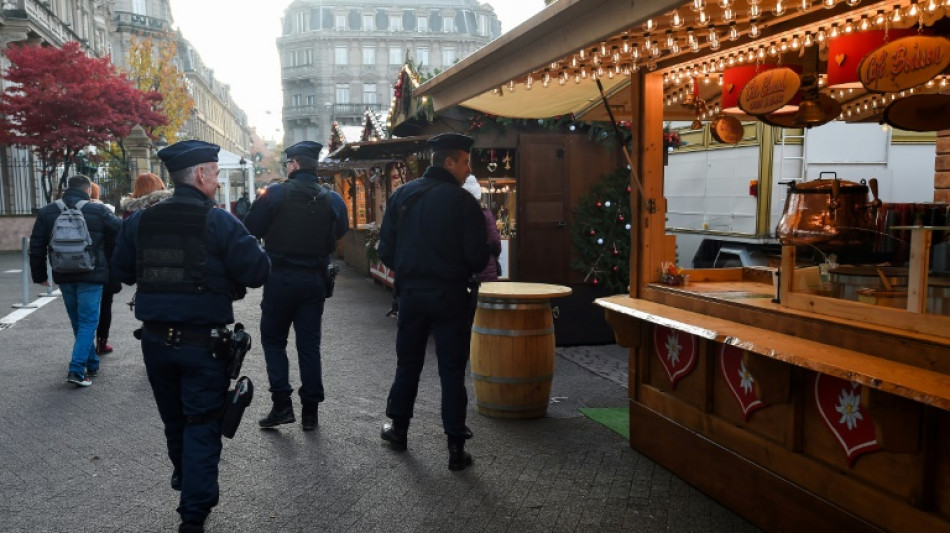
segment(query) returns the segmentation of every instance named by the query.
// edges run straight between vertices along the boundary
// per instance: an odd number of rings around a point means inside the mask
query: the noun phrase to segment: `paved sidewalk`
[[[345,266],[324,318],[323,356],[327,401],[321,405],[318,430],[305,434],[297,424],[274,431],[259,431],[255,422],[269,410],[266,375],[258,339],[260,290],[252,290],[235,309],[256,340],[244,367],[257,386],[257,394],[234,441],[226,440],[221,469],[221,502],[208,520],[207,531],[436,532],[733,532],[756,531],[751,525],[630,448],[620,436],[578,414],[577,407],[625,407],[626,351],[613,346],[559,349],[552,393],[558,400],[546,418],[522,421],[492,419],[476,414],[470,392],[469,424],[476,436],[468,445],[476,464],[461,473],[449,472],[439,413],[439,387],[431,342],[406,454],[383,449],[378,434],[394,369],[395,321],[384,316],[391,300],[388,292]],[[0,350],[4,363],[0,389],[0,532],[134,532],[177,531],[177,494],[168,487],[171,466],[166,456],[162,429],[132,330],[138,326],[126,305],[134,291],[127,286],[115,298],[112,343],[116,352],[103,357],[102,370],[92,387],[79,390],[64,382],[72,339],[64,307],[59,299],[0,331]],[[6,315],[20,298],[19,277],[0,273],[0,316]],[[19,254],[0,253],[0,272],[18,267]],[[291,383],[300,385],[294,362]]]

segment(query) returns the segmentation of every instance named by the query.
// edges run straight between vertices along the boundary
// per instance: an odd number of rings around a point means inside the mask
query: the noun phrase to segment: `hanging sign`
[[[654,349],[670,380],[671,386],[675,389],[677,382],[690,373],[697,363],[697,342],[694,336],[681,331],[655,324],[653,335]]]
[[[817,373],[814,384],[814,392],[818,411],[826,426],[833,435],[845,454],[850,468],[859,455],[879,450],[881,447],[876,438],[875,426],[860,402],[862,385],[834,377]]]
[[[950,40],[942,37],[922,36],[918,35],[895,40],[877,49],[869,54],[861,61],[858,70],[862,84],[868,91],[880,93],[897,92],[924,84],[945,70],[950,64]]]
[[[755,388],[755,379],[742,360],[743,350],[731,345],[723,344],[720,356],[720,365],[723,378],[738,403],[746,421],[751,413],[766,406],[758,397]]]
[[[741,110],[750,115],[762,115],[774,112],[784,107],[795,99],[800,87],[800,78],[798,74],[789,68],[781,67],[762,72],[750,80],[743,88],[739,97],[739,106]]]

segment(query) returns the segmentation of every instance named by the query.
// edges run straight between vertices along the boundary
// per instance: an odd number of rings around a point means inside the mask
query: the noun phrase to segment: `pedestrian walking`
[[[222,447],[221,417],[230,380],[227,372],[228,361],[215,356],[216,342],[223,337],[225,326],[234,322],[232,302],[243,297],[247,287],[259,287],[266,281],[271,264],[255,238],[228,212],[215,208],[214,196],[218,186],[218,145],[187,139],[157,152],[175,183],[173,198],[134,212],[123,224],[112,263],[121,282],[138,285],[134,306],[135,317],[143,322],[139,335],[148,379],[165,429],[169,457],[173,466],[171,488],[182,491],[178,511],[182,520],[179,532],[200,532],[209,513],[219,500],[218,469]]]
[[[98,374],[100,362],[95,350],[94,340],[99,319],[100,302],[104,286],[109,280],[107,249],[112,246],[121,224],[120,220],[102,205],[90,202],[91,180],[86,176],[77,174],[69,179],[62,198],[40,209],[33,227],[30,242],[30,265],[33,282],[46,286],[50,284],[47,273],[47,258],[49,258],[54,282],[59,286],[74,335],[74,342],[66,381],[80,387],[87,387],[92,384],[91,378]]]
[[[322,145],[311,141],[303,141],[285,149],[288,181],[270,185],[254,203],[244,220],[244,224],[254,236],[263,239],[264,247],[272,262],[272,273],[264,287],[260,328],[273,406],[268,415],[259,421],[260,428],[271,428],[296,421],[291,398],[294,390],[290,383],[287,350],[289,328],[294,327],[301,383],[300,390],[302,430],[311,431],[318,425],[318,405],[325,400],[321,359],[322,317],[332,278],[328,276],[329,256],[338,240],[347,232],[349,224],[345,203],[340,195],[322,186],[316,175],[316,167]]]
[[[501,240],[496,221],[489,208],[483,205],[481,207],[483,216],[485,220],[485,226],[490,252],[489,261],[483,270],[477,274],[478,282],[490,282],[497,281],[501,274],[501,270],[499,258],[501,253]],[[467,191],[481,204],[482,191],[479,183],[474,175],[470,175],[466,178],[463,188]]]
[[[120,209],[123,213],[123,217],[127,218],[136,211],[146,208],[172,196],[172,192],[166,189],[165,185],[161,179],[153,173],[141,173],[135,180],[131,195],[124,197],[120,200]]]
[[[427,141],[432,153],[431,165],[420,178],[400,187],[390,198],[381,228],[378,252],[383,263],[394,270],[399,300],[396,347],[397,363],[395,377],[387,401],[386,414],[392,421],[383,425],[381,436],[393,450],[407,450],[407,435],[425,356],[427,340],[431,332],[435,339],[442,397],[441,407],[443,427],[448,441],[450,471],[462,470],[472,463],[471,455],[464,449],[465,440],[471,435],[466,426],[467,394],[464,379],[469,356],[471,329],[475,295],[469,289],[469,280],[485,268],[490,254],[485,231],[485,221],[478,203],[461,186],[470,172],[469,161],[473,138],[448,132]]]
[[[235,205],[235,209],[234,214],[238,219],[243,221],[250,209],[251,203],[248,194],[245,190],[237,201]]]
[[[114,350],[108,341],[112,322],[112,307],[114,299],[114,295],[121,291],[121,284],[110,274],[109,281],[103,287],[100,305],[99,320],[96,331],[95,350],[97,355],[111,354]],[[90,202],[99,203],[108,209],[112,213],[116,213],[113,205],[102,202],[100,198],[100,188],[97,183],[91,182]],[[107,258],[111,258],[114,251],[114,239],[107,239],[105,251]]]

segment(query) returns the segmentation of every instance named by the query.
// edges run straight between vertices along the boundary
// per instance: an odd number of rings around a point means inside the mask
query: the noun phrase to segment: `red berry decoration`
[[[627,185],[626,190],[627,193],[630,193],[632,189],[631,188],[629,185]]]
[[[619,251],[616,249],[613,250],[613,255],[616,256],[620,255],[619,254]]]
[[[599,201],[594,205],[598,208],[601,208],[603,204],[601,204],[603,203]]]
[[[619,267],[615,265],[615,266],[612,267],[612,271],[615,272],[617,272],[619,269]]]
[[[598,286],[600,284],[599,279],[595,278],[594,278],[592,282],[593,287],[594,286]]]
[[[625,219],[623,215],[621,214],[619,214],[618,217],[618,221],[619,221],[623,222]]]
[[[591,235],[589,236],[593,236],[597,234],[596,233],[594,229],[591,229],[589,233]]]

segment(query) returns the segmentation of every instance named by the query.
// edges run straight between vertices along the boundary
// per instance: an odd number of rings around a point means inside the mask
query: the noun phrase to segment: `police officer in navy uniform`
[[[182,521],[179,531],[203,531],[203,523],[219,499],[218,468],[222,448],[220,419],[229,384],[226,361],[214,356],[214,333],[234,321],[232,301],[243,297],[247,287],[260,287],[270,273],[270,261],[255,239],[230,212],[215,208],[214,195],[218,187],[218,146],[200,141],[180,141],[158,152],[175,184],[173,197],[144,210],[137,211],[123,223],[112,262],[118,279],[127,284],[136,283],[135,316],[142,321],[141,342],[146,370],[165,430],[169,457],[173,465],[171,487],[182,492],[178,509]]]
[[[396,346],[397,364],[395,378],[387,400],[386,415],[393,421],[383,426],[381,436],[393,450],[406,450],[407,434],[425,357],[426,345],[430,333],[434,336],[442,391],[441,407],[443,427],[448,440],[450,470],[462,470],[472,463],[471,455],[464,450],[465,439],[471,435],[465,425],[467,405],[465,370],[469,357],[473,302],[467,285],[472,276],[485,268],[490,254],[484,220],[479,203],[461,187],[470,172],[469,161],[473,138],[448,132],[427,141],[432,153],[431,165],[420,178],[400,187],[390,198],[381,228],[378,250],[382,262],[394,270],[399,299],[399,309]]]
[[[318,406],[325,398],[322,375],[321,354],[322,320],[327,292],[327,271],[330,253],[334,250],[335,244],[347,231],[349,224],[345,202],[339,194],[321,185],[315,175],[322,144],[304,140],[286,149],[286,162],[289,178],[286,182],[270,185],[254,203],[243,222],[253,235],[262,239],[273,266],[272,274],[265,286],[261,306],[261,344],[264,351],[273,405],[268,415],[258,422],[263,429],[296,422],[291,397],[294,390],[290,384],[287,345],[290,326],[294,326],[301,383],[300,389],[302,430],[314,430],[318,422]]]

